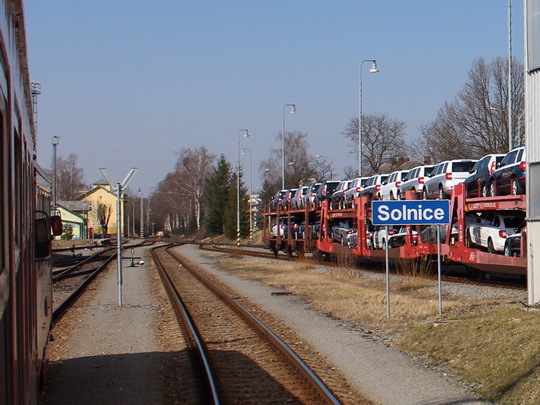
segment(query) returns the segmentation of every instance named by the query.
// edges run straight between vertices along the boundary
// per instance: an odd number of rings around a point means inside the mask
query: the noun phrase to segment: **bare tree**
[[[428,151],[435,161],[458,158],[478,158],[490,153],[500,153],[508,151],[509,146],[508,87],[508,61],[503,58],[497,58],[489,64],[482,58],[475,60],[468,74],[468,80],[453,102],[445,102],[444,106],[440,109],[435,120],[420,128]],[[524,144],[524,82],[523,65],[516,60],[513,66],[512,96],[513,104],[512,124],[513,130],[513,147]]]
[[[211,174],[216,156],[210,153],[206,147],[203,146],[196,149],[185,148],[178,152],[178,159],[176,165],[176,171],[172,180],[178,192],[183,193],[190,197],[190,203],[194,212],[196,229],[201,228],[201,220],[203,212],[203,196],[206,178]]]
[[[112,212],[112,206],[99,202],[98,201],[97,208],[97,212],[96,212],[98,223],[99,223],[102,230],[103,236],[105,238],[108,233],[108,225]]]
[[[366,174],[371,174],[378,173],[383,165],[388,164],[392,159],[396,160],[407,156],[407,149],[405,146],[405,134],[406,124],[402,121],[391,119],[387,114],[370,114],[362,116],[362,146],[362,172]],[[358,118],[356,117],[351,119],[343,132],[344,137],[351,141],[351,153],[358,155]]]
[[[299,131],[285,132],[285,148],[286,152],[285,173],[285,188],[295,188],[299,186],[308,184],[314,181],[320,181],[329,177],[332,168],[329,162],[309,154],[309,144],[307,140],[307,134]],[[264,178],[268,189],[272,189],[276,190],[280,188],[282,171],[281,147],[279,148],[271,148],[269,157],[261,162],[260,169],[264,174]],[[277,136],[281,144],[281,133]]]
[[[194,149],[186,148],[179,151],[175,171],[167,174],[166,178],[161,182],[151,198],[152,215],[155,222],[172,231],[180,229],[189,230],[193,218],[193,226],[194,230],[200,229],[203,213],[203,197],[205,180],[211,173],[216,156],[209,153],[205,146]]]
[[[77,166],[78,155],[72,153],[65,159],[60,156],[57,160],[56,166],[57,170],[57,195],[59,200],[75,200],[79,192],[87,187],[84,181],[84,176],[83,169]]]

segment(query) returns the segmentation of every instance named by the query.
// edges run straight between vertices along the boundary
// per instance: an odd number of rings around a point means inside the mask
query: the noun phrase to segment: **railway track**
[[[59,320],[71,305],[75,302],[91,283],[95,278],[106,266],[111,261],[116,257],[116,252],[114,248],[109,248],[97,252],[85,259],[74,265],[64,269],[55,271],[53,275],[53,324]]]
[[[74,302],[78,299],[99,273],[118,255],[115,246],[109,248],[101,249],[88,257],[83,259],[79,258],[75,259],[75,264],[59,269],[53,271],[53,324],[57,322]],[[150,245],[153,243],[145,240],[140,243],[124,246],[124,250],[131,249],[139,246]]]
[[[284,403],[339,404],[339,400],[314,372],[302,361],[298,355],[273,332],[235,299],[203,274],[166,248],[156,248],[151,250],[161,276],[177,314],[181,314],[182,329],[185,331],[193,359],[199,359],[190,372],[192,381],[206,381],[196,385],[194,389],[199,396],[200,403]]]

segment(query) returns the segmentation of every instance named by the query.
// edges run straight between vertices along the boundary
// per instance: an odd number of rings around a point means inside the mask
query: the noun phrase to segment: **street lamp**
[[[512,150],[513,138],[513,104],[512,89],[513,85],[512,66],[512,9],[511,0],[509,0],[508,3],[508,68],[508,143],[509,141],[508,150]]]
[[[250,137],[248,129],[241,129],[238,131],[237,144],[237,246],[240,247],[240,224],[241,226],[240,219],[240,138],[241,140],[240,134],[244,131],[244,137]]]
[[[373,59],[365,59],[360,64],[359,73],[360,77],[359,82],[359,107],[358,130],[358,153],[359,167],[358,174],[360,178],[362,175],[362,119],[363,113],[362,78],[362,71],[363,73],[362,65],[366,62],[370,62],[373,64],[369,70],[370,73],[378,73],[377,62]]]
[[[53,150],[53,185],[52,183],[53,189],[53,211],[55,211],[57,207],[57,148],[59,141],[60,137],[58,136],[53,136],[52,140]]]
[[[144,227],[143,208],[143,195],[142,188],[139,188],[140,198],[141,198],[140,205],[140,238],[143,238],[144,236]]]
[[[253,231],[252,205],[252,156],[251,149],[249,148],[243,148],[242,151],[242,155],[244,155],[248,150],[249,154],[249,206],[249,210],[250,230],[250,239],[252,239]]]
[[[285,189],[285,111],[286,107],[291,107],[291,111],[290,112],[291,114],[295,114],[297,113],[295,104],[286,104],[283,108],[282,129],[282,189]]]

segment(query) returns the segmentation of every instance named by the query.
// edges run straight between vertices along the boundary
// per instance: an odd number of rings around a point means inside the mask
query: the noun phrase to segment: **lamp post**
[[[512,89],[513,85],[512,66],[512,9],[511,0],[509,0],[508,3],[508,68],[508,143],[509,141],[508,150],[512,150],[513,142],[513,104]]]
[[[358,159],[359,163],[358,176],[361,177],[362,175],[362,127],[363,105],[363,85],[362,83],[363,77],[362,73],[363,71],[362,67],[365,62],[371,62],[372,66],[369,70],[370,73],[378,73],[377,62],[373,59],[367,59],[360,62],[359,75],[359,106],[358,129]]]
[[[140,205],[140,238],[144,238],[144,227],[143,208],[143,195],[142,188],[139,188],[140,198],[141,198]]]
[[[52,183],[53,189],[53,211],[55,211],[57,207],[57,148],[59,141],[60,137],[58,136],[53,136],[52,140],[53,150],[53,185]]]
[[[291,114],[295,114],[297,113],[295,104],[285,104],[283,108],[282,123],[282,189],[285,189],[285,111],[286,107],[291,107],[291,111],[290,112]]]
[[[250,231],[250,240],[252,240],[253,232],[252,201],[252,156],[251,149],[249,148],[243,148],[242,151],[242,155],[244,155],[248,150],[249,152],[249,205],[249,211]]]
[[[241,223],[240,218],[241,220],[240,209],[240,138],[241,140],[240,134],[244,131],[244,137],[250,137],[248,129],[241,129],[238,131],[237,144],[237,246],[240,247],[240,229]]]

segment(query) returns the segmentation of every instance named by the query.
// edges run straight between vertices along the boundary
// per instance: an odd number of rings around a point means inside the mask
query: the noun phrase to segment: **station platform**
[[[97,277],[97,282],[59,322],[52,331],[53,340],[50,345],[50,359],[41,404],[72,404],[157,404],[164,403],[161,374],[161,366],[167,355],[158,338],[158,314],[166,303],[152,289],[157,281],[152,279],[154,273],[145,258],[148,248],[140,247],[134,250],[135,266],[131,267],[131,254],[125,251],[123,261],[122,306],[119,306],[119,296],[117,262],[113,260],[104,273]],[[138,264],[142,258],[146,264]]]

